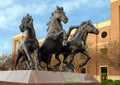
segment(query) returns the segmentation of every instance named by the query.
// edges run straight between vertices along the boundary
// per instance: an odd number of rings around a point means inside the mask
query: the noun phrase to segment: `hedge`
[[[120,80],[116,80],[114,81],[110,79],[106,80],[103,80],[100,85],[120,85]]]

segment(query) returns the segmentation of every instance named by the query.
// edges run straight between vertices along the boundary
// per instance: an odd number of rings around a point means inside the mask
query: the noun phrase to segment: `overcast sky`
[[[110,0],[0,0],[0,54],[7,53],[12,53],[12,40],[13,36],[19,33],[20,33],[19,26],[20,23],[22,18],[28,13],[31,15],[32,15],[34,22],[34,26],[38,40],[40,38],[46,37],[47,32],[46,31],[47,27],[46,24],[50,19],[51,13],[55,10],[57,5],[63,7],[65,12],[69,19],[68,23],[63,25],[63,27],[67,32],[68,30],[68,28],[72,25],[78,25],[83,21],[90,20],[94,23],[101,22],[105,20],[109,20],[110,18]]]

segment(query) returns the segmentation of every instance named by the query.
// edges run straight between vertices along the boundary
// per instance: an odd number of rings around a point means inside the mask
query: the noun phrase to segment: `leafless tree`
[[[111,41],[109,44],[108,54],[109,58],[108,56],[109,64],[109,65],[114,67],[116,70],[120,70],[120,42],[116,41]]]
[[[11,54],[7,53],[5,54],[0,55],[0,61],[1,65],[0,66],[0,70],[12,70],[14,66],[14,60],[12,58]]]

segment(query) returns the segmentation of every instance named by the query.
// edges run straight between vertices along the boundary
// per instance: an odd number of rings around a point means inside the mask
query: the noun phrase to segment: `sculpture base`
[[[99,85],[99,82],[91,75],[78,73],[62,72],[57,72],[43,71],[27,70],[17,70],[15,71],[0,71],[0,85],[54,85],[52,84],[57,85],[62,85],[60,84],[69,85]]]

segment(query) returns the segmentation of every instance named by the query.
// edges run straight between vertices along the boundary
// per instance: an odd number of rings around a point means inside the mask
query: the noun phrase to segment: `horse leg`
[[[39,55],[38,60],[38,62],[41,70],[45,70],[45,69],[42,65],[41,67],[41,62],[44,62],[46,65],[46,58],[45,60],[41,52],[39,51],[38,57]]]
[[[58,60],[58,64],[55,65],[55,68],[58,72],[59,68],[60,64],[61,64],[61,60],[59,58],[59,54],[61,53],[56,53],[55,55],[55,59]]]
[[[28,64],[28,60],[26,55],[23,55],[22,57],[22,61],[20,61],[24,63],[24,70],[30,69],[30,66]]]
[[[50,63],[51,65],[51,61],[52,55],[48,55],[47,58],[48,56],[46,64],[47,66],[47,70],[50,70],[55,71],[56,69],[52,67],[51,67]]]
[[[64,57],[63,63],[66,64],[67,64],[66,58],[67,59],[68,58],[68,54],[65,54],[63,55]]]
[[[29,64],[30,68],[34,69],[33,61],[32,60],[29,52],[26,46],[24,45],[23,47],[27,57]]]
[[[61,30],[60,32],[56,33],[56,36],[61,36],[62,35],[63,40],[62,41],[62,45],[65,46],[67,45],[67,34],[65,30]]]
[[[64,29],[63,31],[62,29],[63,33],[63,43],[62,41],[63,46],[66,46],[67,44],[67,38],[68,40],[67,34]]]
[[[19,52],[17,55],[17,59],[16,60],[14,69],[16,70],[18,68],[16,68],[19,61],[22,56],[23,55]]]
[[[78,67],[83,67],[85,64],[86,66],[86,64],[91,58],[88,52],[86,50],[82,52],[87,58],[85,62],[84,62]]]
[[[34,58],[35,62],[35,69],[38,70],[42,70],[42,69],[39,64],[39,61],[41,61],[40,57],[38,60],[39,55],[39,51],[38,47],[35,51],[34,49],[35,60]]]
[[[48,55],[47,62],[48,67],[49,66],[51,62],[52,55]]]
[[[70,57],[70,62],[65,66],[67,67],[63,68],[63,71],[68,71],[68,69],[72,69],[73,71],[74,67],[72,63],[74,59],[75,54],[72,54]]]
[[[70,68],[72,66],[73,66],[72,63],[74,59],[75,54],[72,54],[70,57],[70,61],[67,66]],[[74,68],[75,67],[73,67],[73,68]]]
[[[58,61],[58,64],[55,66],[59,66],[61,64],[61,60],[59,58],[59,53],[57,53],[56,52],[55,57]]]
[[[59,35],[63,34],[63,33],[62,29],[61,31],[55,34],[54,36],[58,37]]]

